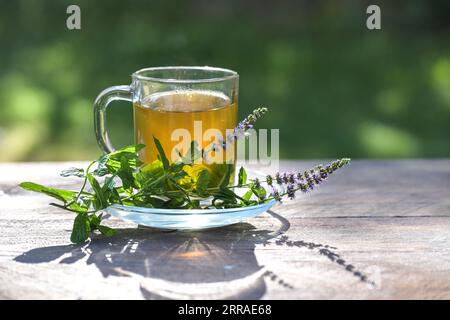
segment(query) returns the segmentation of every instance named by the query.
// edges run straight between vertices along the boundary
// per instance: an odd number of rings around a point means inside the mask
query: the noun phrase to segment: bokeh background
[[[270,106],[270,115],[260,122],[259,127],[280,128],[282,158],[330,158],[340,156],[356,158],[450,157],[450,1],[342,1],[264,1],[260,0],[144,1],[109,1],[0,0],[0,161],[78,160],[96,158],[99,153],[93,133],[92,102],[101,90],[111,85],[128,84],[132,72],[143,67],[171,65],[207,65],[224,67],[238,71],[240,75],[240,117],[244,116],[256,106]],[[133,143],[131,105],[118,102],[110,106],[109,131],[116,146]],[[366,27],[366,8],[370,3],[381,6],[382,30],[370,32]],[[66,9],[69,4],[79,4],[82,14],[82,30],[69,31],[66,27]]]

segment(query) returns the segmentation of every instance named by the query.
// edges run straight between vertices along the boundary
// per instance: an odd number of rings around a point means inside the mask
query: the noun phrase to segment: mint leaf
[[[252,190],[248,190],[244,195],[242,198],[247,202],[249,201],[253,193],[253,191]]]
[[[114,180],[115,176],[113,174],[105,179],[104,183],[101,189],[103,190],[101,191],[105,193],[109,190],[113,190],[115,186],[115,182]]]
[[[214,204],[215,200],[220,200],[224,202],[225,204],[232,203],[237,203],[237,199],[236,201],[237,196],[234,192],[229,189],[221,186],[217,192],[213,194],[214,198],[213,202]]]
[[[184,208],[187,202],[185,198],[181,197],[175,197],[170,199],[164,203],[163,208],[167,208],[176,209]]]
[[[109,154],[105,154],[103,155],[97,159],[96,164],[97,162],[97,168],[91,173],[97,176],[101,177],[105,175],[110,173],[110,171],[106,165],[107,162],[109,158]]]
[[[231,164],[227,164],[226,172],[221,181],[219,185],[220,188],[226,188],[228,186],[230,179],[233,167],[233,165]]]
[[[130,145],[123,148],[117,150],[113,152],[108,154],[110,158],[121,154],[128,153],[136,155],[138,152],[144,148],[145,148],[145,144],[136,144],[134,145]]]
[[[120,170],[122,161],[126,161],[130,168],[135,169],[141,165],[142,165],[142,161],[139,158],[138,152],[146,146],[142,144],[138,144],[136,145],[131,145],[113,152],[104,156],[100,157],[98,161],[100,167],[96,170],[100,170],[105,167],[109,170],[109,173],[113,174]]]
[[[208,193],[206,191],[207,188],[209,183],[210,177],[209,172],[206,170],[202,170],[199,174],[196,183],[196,187],[195,187],[198,194],[199,195],[203,197],[209,196],[208,195]]]
[[[155,144],[158,151],[159,156],[162,163],[165,171],[168,171],[170,166],[169,163],[169,162],[165,154],[162,146],[160,142],[157,138],[153,137],[154,141]]]
[[[95,193],[96,197],[96,198],[93,203],[94,205],[95,210],[99,210],[107,207],[108,203],[104,193],[98,182],[94,177],[92,174],[88,173],[87,178]]]
[[[105,236],[110,237],[116,234],[116,230],[113,229],[109,227],[102,225],[98,225],[97,227],[101,234]]]
[[[263,187],[257,188],[253,186],[251,189],[252,192],[256,195],[259,200],[264,200],[266,196],[267,192],[266,191]]]
[[[133,174],[134,170],[130,167],[129,163],[125,157],[122,157],[120,161],[120,168],[117,172],[117,174],[121,180],[122,184],[125,189],[129,189],[135,186],[135,180]]]
[[[91,230],[95,230],[100,225],[101,219],[101,218],[94,213],[88,216],[90,227]]]
[[[72,167],[66,170],[63,170],[60,174],[61,176],[66,177],[72,176],[81,177],[85,177],[85,174],[84,169]]]
[[[74,221],[71,237],[71,241],[76,244],[80,243],[84,243],[89,237],[91,229],[90,230],[90,225],[88,215],[84,213],[77,215]]]
[[[57,199],[65,203],[70,201],[76,196],[77,192],[66,190],[46,187],[32,182],[23,182],[18,185],[23,189],[36,192],[43,193],[47,195]]]
[[[242,185],[246,183],[247,179],[247,174],[244,168],[242,166],[239,171],[238,178],[238,186],[241,187],[242,187]]]

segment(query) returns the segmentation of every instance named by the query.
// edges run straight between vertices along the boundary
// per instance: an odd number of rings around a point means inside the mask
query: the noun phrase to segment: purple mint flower
[[[293,184],[288,184],[286,191],[289,198],[290,200],[295,199],[295,189]]]
[[[317,185],[321,183],[322,179],[320,175],[315,172],[312,175],[312,177],[314,181]]]
[[[320,175],[322,179],[326,179],[328,175],[325,169],[323,168],[321,168],[320,171]]]
[[[255,178],[254,181],[254,185],[258,190],[261,186],[261,183],[259,179],[257,178]]]
[[[272,187],[272,193],[271,191],[270,196],[274,198],[277,201],[281,203],[282,199],[281,195],[280,197],[279,191],[276,188]]]
[[[314,190],[314,180],[310,177],[306,179],[307,183],[307,184],[310,190]]]
[[[242,130],[246,129],[245,128],[245,124],[242,122],[240,122],[239,124],[238,122],[237,129]]]
[[[246,131],[252,128],[254,123],[267,112],[268,108],[257,108],[248,116],[245,119],[238,123],[237,127],[232,131],[234,132],[225,139],[230,142],[234,142],[240,138],[241,138],[246,135]]]
[[[300,189],[303,193],[306,193],[308,191],[308,187],[310,187],[305,183],[301,183],[298,185]]]
[[[296,177],[294,173],[290,173],[288,178],[288,182],[292,184],[296,183]]]
[[[213,143],[212,146],[211,151],[215,152],[219,150],[219,145],[217,143]]]
[[[275,179],[278,185],[279,183],[279,185],[283,184],[282,175],[281,177],[280,173],[277,172],[275,175]]]

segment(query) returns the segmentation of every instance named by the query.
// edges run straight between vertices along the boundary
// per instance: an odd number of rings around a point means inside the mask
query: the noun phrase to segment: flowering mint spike
[[[238,123],[237,127],[235,128],[234,129],[232,134],[228,136],[227,137],[227,142],[231,142],[232,143],[239,139],[240,138],[244,137],[246,133],[246,131],[253,128],[255,122],[265,114],[268,110],[267,108],[263,107],[262,108],[258,108],[252,111],[252,113],[245,118],[245,119]]]
[[[300,191],[305,192],[314,190],[319,185],[328,178],[330,174],[346,165],[350,162],[350,158],[343,158],[332,162],[326,166],[319,165],[312,168],[301,173],[300,172],[296,173],[278,172],[274,176],[268,175],[265,181],[272,189],[271,198],[281,202],[282,197],[286,196],[291,199],[295,199],[295,192]],[[278,192],[273,185],[274,181],[284,189],[283,193]]]
[[[246,131],[253,128],[255,122],[265,114],[268,110],[268,108],[263,107],[259,108],[253,110],[252,113],[242,120],[225,139],[222,137],[217,137],[218,145],[213,143],[212,149],[206,150],[206,154],[212,151],[216,151],[219,146],[225,151],[227,147],[227,143],[233,144],[239,139],[249,134]]]

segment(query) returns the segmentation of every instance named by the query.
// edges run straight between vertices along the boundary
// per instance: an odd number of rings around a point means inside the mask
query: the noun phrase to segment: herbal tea
[[[230,98],[221,92],[193,90],[183,90],[158,93],[148,97],[139,104],[135,103],[134,108],[135,141],[146,145],[146,148],[142,151],[141,158],[145,163],[150,163],[157,159],[158,152],[154,143],[153,136],[159,140],[168,158],[173,161],[173,156],[180,144],[181,137],[171,136],[178,129],[183,129],[189,136],[191,141],[195,140],[200,148],[205,148],[213,142],[210,138],[203,140],[203,134],[198,132],[200,123],[200,131],[204,133],[211,129],[217,129],[222,137],[226,137],[226,129],[232,129],[236,126],[237,116],[237,103],[231,103]],[[208,165],[209,169],[217,166]],[[224,162],[226,156],[224,153]]]

